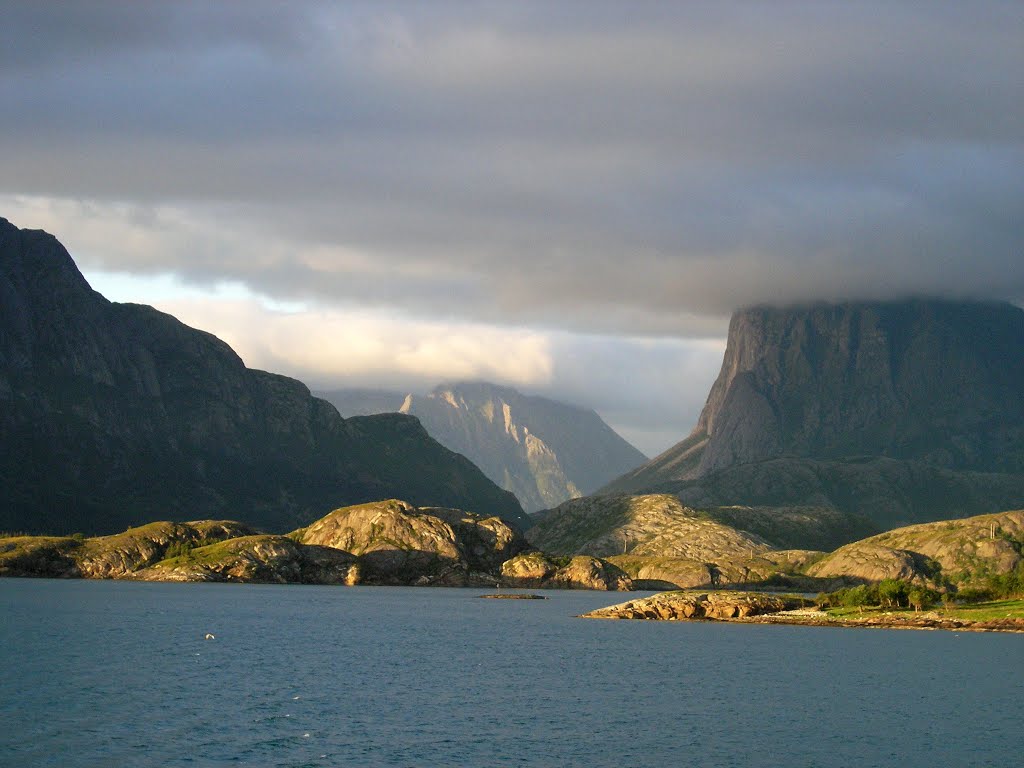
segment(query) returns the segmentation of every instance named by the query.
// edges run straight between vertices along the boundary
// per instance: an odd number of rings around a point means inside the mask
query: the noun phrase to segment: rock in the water
[[[646,598],[595,610],[582,616],[586,618],[669,620],[698,619],[721,620],[738,619],[807,607],[812,604],[809,600],[794,596],[782,596],[757,593],[731,592],[676,592],[663,593]]]

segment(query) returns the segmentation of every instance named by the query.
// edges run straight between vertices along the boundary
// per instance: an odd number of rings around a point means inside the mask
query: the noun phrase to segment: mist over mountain
[[[594,411],[535,396],[524,395],[513,389],[483,382],[466,382],[439,386],[425,396],[368,390],[338,390],[321,394],[344,415],[392,410],[416,416],[430,435],[447,447],[470,458],[493,481],[515,494],[528,512],[552,507],[566,500],[592,492],[613,477],[644,462],[646,457],[611,429]]]
[[[1005,509],[1024,495],[1024,311],[1010,304],[920,299],[908,301],[819,304],[789,308],[756,307],[734,313],[722,368],[694,431],[681,443],[605,487],[609,491],[674,490],[690,502],[765,504],[825,503],[871,516],[881,526]]]
[[[457,507],[524,523],[521,507],[512,495],[499,489],[470,462],[433,441],[413,417],[393,414],[343,420],[332,405],[311,396],[302,382],[247,367],[226,343],[147,306],[111,303],[91,289],[62,245],[46,232],[22,230],[0,218],[0,485],[3,489],[1,530],[103,533],[154,519],[232,518],[279,531],[303,525],[339,505],[399,496],[419,504]]]

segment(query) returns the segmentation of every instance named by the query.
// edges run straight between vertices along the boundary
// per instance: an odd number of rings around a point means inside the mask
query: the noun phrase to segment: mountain
[[[1024,501],[1024,310],[1010,304],[922,300],[825,304],[788,308],[758,307],[737,312],[732,318],[723,366],[692,435],[658,457],[607,485],[601,492],[673,492],[692,504],[817,504],[869,515],[881,527],[1005,509]]]
[[[340,390],[321,394],[343,413],[368,413],[381,406],[416,416],[430,435],[448,448],[466,456],[497,484],[513,492],[529,512],[552,507],[568,499],[592,492],[612,478],[644,462],[646,457],[612,430],[595,412],[536,396],[526,396],[513,389],[482,382],[441,385],[425,396],[405,395],[368,390]]]
[[[393,414],[343,420],[331,404],[311,396],[304,384],[279,375],[248,369],[227,344],[148,306],[112,303],[91,289],[62,245],[46,232],[21,230],[0,218],[0,485],[3,489],[0,530],[105,533],[151,519],[235,518],[266,529],[282,531],[303,525],[338,505],[398,496],[416,503],[468,509],[487,516],[498,515],[522,525],[526,520],[515,497],[493,485],[472,463],[432,440],[413,417]]]

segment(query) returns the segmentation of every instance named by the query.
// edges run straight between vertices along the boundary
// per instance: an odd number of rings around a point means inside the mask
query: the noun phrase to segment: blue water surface
[[[1,579],[0,584],[0,642],[4,656],[0,717],[0,765],[7,766],[616,766],[909,766],[1016,766],[1022,763],[1020,722],[1024,707],[1024,635],[841,629],[675,622],[591,621],[573,616],[625,598],[614,593],[547,591],[545,601],[483,600],[471,589],[226,585]]]

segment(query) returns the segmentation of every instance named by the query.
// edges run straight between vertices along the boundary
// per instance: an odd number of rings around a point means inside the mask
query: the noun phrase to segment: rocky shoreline
[[[780,624],[823,627],[859,627],[864,628],[1007,632],[1024,633],[1024,618],[1010,616],[1000,619],[974,620],[944,616],[935,611],[911,612],[867,612],[856,615],[835,616],[814,607],[813,601],[798,596],[728,591],[715,592],[675,591],[613,605],[583,614],[579,618],[670,621],[687,620],[763,624]]]

